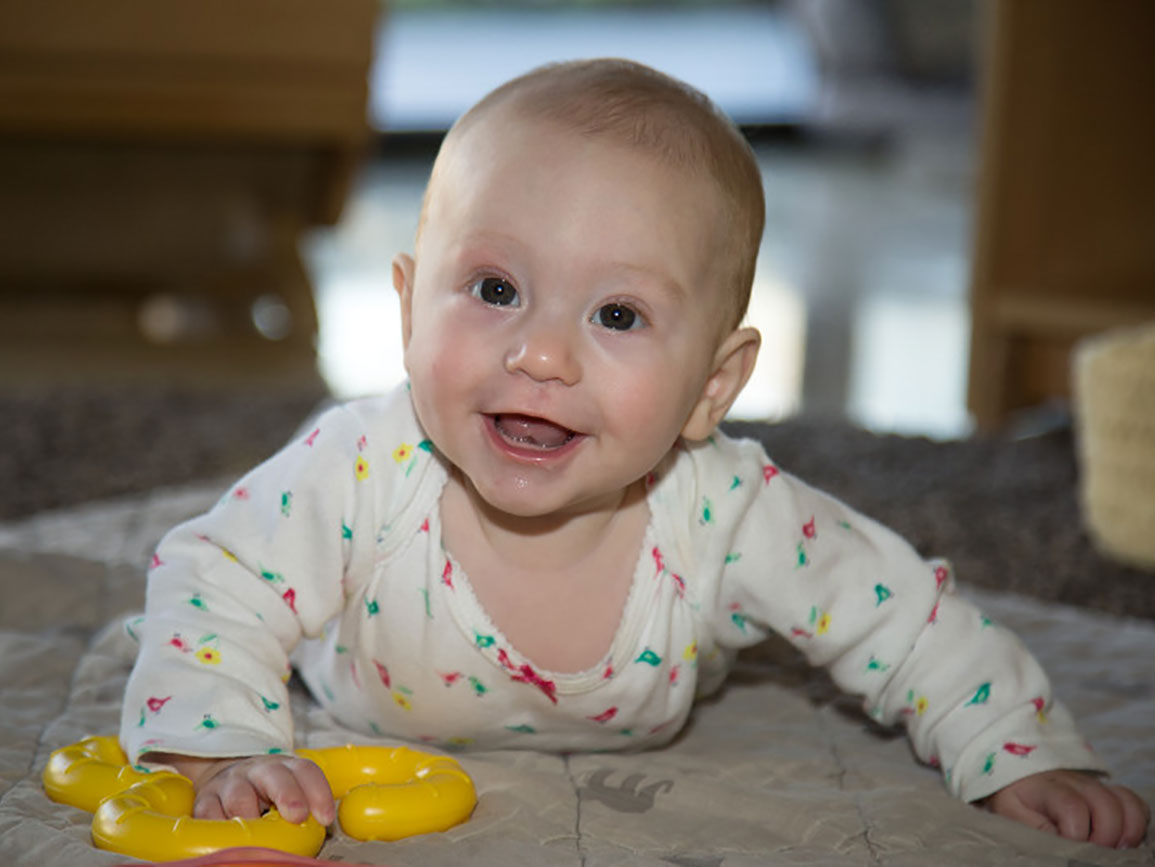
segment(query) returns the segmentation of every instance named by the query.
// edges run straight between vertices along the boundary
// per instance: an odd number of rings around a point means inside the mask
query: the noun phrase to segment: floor
[[[972,136],[965,127],[916,124],[884,143],[871,138],[765,136],[756,144],[767,196],[767,223],[748,321],[763,332],[764,347],[754,376],[732,413],[739,418],[774,419],[799,413],[848,418],[870,429],[954,439],[970,431],[965,392],[969,320],[966,295],[974,166]],[[798,27],[761,7],[740,7],[712,14],[667,10],[659,28],[642,13],[612,12],[612,20],[558,15],[467,13],[394,17],[378,34],[379,58],[372,77],[371,120],[385,135],[385,147],[363,172],[339,225],[312,233],[304,248],[318,298],[322,376],[340,397],[386,388],[402,378],[397,302],[391,289],[390,262],[395,252],[410,249],[432,155],[390,146],[407,132],[441,128],[490,86],[546,59],[613,54],[635,57],[698,85],[735,117],[750,123],[802,126],[817,96],[814,64]],[[474,45],[500,44],[479,63]],[[760,76],[748,74],[759,56],[765,58]],[[696,34],[700,51],[685,50]]]

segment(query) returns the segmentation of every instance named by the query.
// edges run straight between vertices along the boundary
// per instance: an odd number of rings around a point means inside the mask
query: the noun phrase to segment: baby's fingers
[[[1122,830],[1118,846],[1130,848],[1139,846],[1146,836],[1147,828],[1151,818],[1150,807],[1135,793],[1125,787],[1109,787],[1119,799],[1124,811]]]
[[[283,817],[289,822],[298,823],[305,821],[311,813],[323,824],[331,824],[335,818],[335,806],[328,782],[318,767],[312,762],[301,759],[287,759],[284,763],[278,762],[263,763],[254,767],[249,776],[266,800],[274,805]]]
[[[988,809],[997,814],[1020,823],[1034,829],[1058,835],[1059,829],[1046,814],[1026,804],[1015,794],[1008,792],[1000,792],[991,797],[987,804]]]

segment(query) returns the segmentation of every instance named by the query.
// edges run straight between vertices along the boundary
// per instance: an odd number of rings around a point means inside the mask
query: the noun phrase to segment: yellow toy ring
[[[325,828],[310,816],[303,824],[290,824],[273,809],[259,819],[204,820],[190,818],[195,794],[191,782],[181,775],[163,771],[144,773],[130,766],[115,737],[93,736],[53,752],[42,777],[46,791],[51,799],[93,812],[92,834],[96,846],[146,860],[159,861],[192,858],[235,846],[259,846],[311,857],[319,851],[325,839]],[[329,781],[334,797],[340,800],[338,817],[344,832],[359,840],[394,840],[409,836],[445,830],[468,819],[477,801],[472,781],[455,760],[405,748],[347,746],[297,752],[299,756],[317,762]]]

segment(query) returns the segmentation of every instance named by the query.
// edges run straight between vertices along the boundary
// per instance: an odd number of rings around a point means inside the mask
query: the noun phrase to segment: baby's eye
[[[612,303],[600,307],[594,317],[598,324],[608,329],[623,331],[632,330],[643,325],[643,319],[631,308],[622,304]]]
[[[470,293],[485,303],[494,306],[517,306],[519,302],[519,295],[517,290],[510,281],[504,278],[496,277],[485,277],[474,282],[470,287]]]

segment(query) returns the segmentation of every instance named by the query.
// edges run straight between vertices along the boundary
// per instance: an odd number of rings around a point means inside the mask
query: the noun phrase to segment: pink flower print
[[[941,588],[943,584],[948,580],[949,574],[945,566],[939,565],[934,570],[934,575],[936,582],[936,589]]]
[[[591,720],[603,724],[609,721],[615,717],[618,711],[618,707],[614,706],[595,716],[587,717]]]
[[[804,537],[809,540],[812,540],[816,538],[816,532],[815,517],[812,515],[809,521],[803,525],[802,530]]]
[[[1006,742],[1003,746],[1004,751],[1016,756],[1023,757],[1029,756],[1038,746],[1012,742]]]
[[[146,704],[149,711],[153,713],[158,713],[162,710],[166,703],[172,699],[172,695],[161,698],[154,696],[147,699]]]
[[[682,600],[685,596],[685,582],[683,578],[677,574],[671,572],[671,578],[675,586],[676,595]]]
[[[356,445],[359,451],[363,451],[367,446],[367,439],[365,435],[362,435],[357,441]]]
[[[671,667],[668,676],[668,682],[671,687],[677,685],[680,669],[680,664],[676,664]]]
[[[658,546],[653,546],[651,553],[652,557],[655,563],[656,571],[655,577],[665,571],[665,566],[663,556]]]
[[[500,664],[508,670],[512,672],[511,676],[512,680],[534,686],[540,690],[549,698],[552,703],[557,704],[556,687],[554,682],[542,677],[529,665],[514,666],[508,655],[504,649],[499,649],[498,659]]]
[[[602,679],[607,680],[611,679],[614,675],[614,670],[612,664],[608,664],[603,672]]]
[[[438,673],[443,682],[446,687],[449,687],[453,685],[464,677],[463,673],[457,671],[446,673]]]
[[[150,570],[158,568],[165,565],[163,560],[159,556],[159,554],[154,552],[152,555],[149,567]]]
[[[809,639],[813,637],[814,634],[800,627],[794,626],[791,630],[792,637]]]
[[[375,666],[380,680],[387,689],[391,689],[391,680],[389,672],[386,666],[382,663],[376,660],[373,660]]]
[[[1046,724],[1048,720],[1045,710],[1046,708],[1046,700],[1041,696],[1030,699],[1030,703],[1035,707],[1036,713],[1036,717],[1039,723]]]
[[[418,532],[425,533],[429,533],[429,519],[430,518],[426,517],[420,527]]]
[[[309,447],[313,447],[315,443],[316,439],[320,432],[320,428],[318,427],[311,432],[304,440],[304,444]]]
[[[768,485],[773,478],[778,475],[780,471],[774,466],[770,464],[765,464],[762,469],[762,473],[764,484]]]
[[[239,486],[233,492],[234,499],[241,501],[248,501],[250,498],[250,492],[248,488],[243,486]]]
[[[362,690],[362,687],[358,673],[355,659],[350,659],[350,674],[353,683],[358,690]]]
[[[937,624],[938,620],[939,602],[936,601],[936,603],[927,619],[927,623],[932,625]]]
[[[452,578],[453,570],[452,563],[447,557],[441,578],[442,583],[447,586],[452,590],[455,589],[453,583]]]
[[[184,653],[189,653],[193,652],[193,648],[179,633],[175,633],[168,641],[168,645],[174,647]]]
[[[282,594],[282,598],[294,613],[297,614],[296,601],[296,594],[294,589],[290,587]]]

